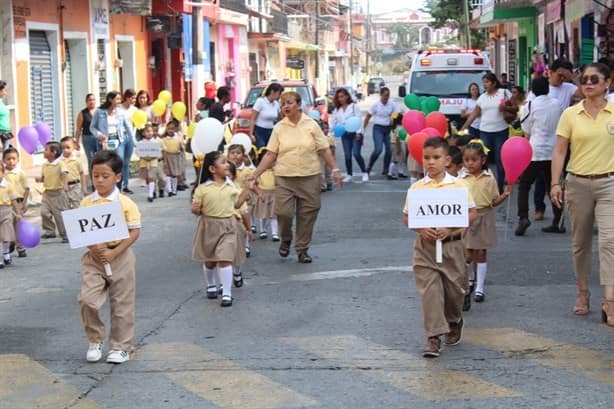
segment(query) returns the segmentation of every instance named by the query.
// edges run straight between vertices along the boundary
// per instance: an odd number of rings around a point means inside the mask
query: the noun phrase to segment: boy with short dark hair
[[[36,182],[42,182],[44,189],[40,212],[42,221],[43,233],[41,237],[44,239],[56,238],[56,227],[62,239],[62,243],[68,243],[61,212],[69,208],[66,193],[64,190],[66,175],[62,172],[61,153],[61,144],[55,141],[50,141],[45,146],[43,156],[47,161],[42,166],[41,176],[36,178]]]
[[[60,140],[62,151],[62,172],[67,175],[63,180],[64,189],[67,195],[68,203],[70,209],[78,208],[83,196],[87,194],[85,180],[85,176],[81,160],[75,153],[75,142],[73,138],[68,135]]]
[[[423,351],[423,357],[439,357],[441,343],[440,336],[445,333],[444,343],[449,346],[456,345],[460,342],[463,328],[462,307],[467,286],[467,271],[465,263],[465,243],[463,239],[466,229],[458,228],[422,228],[413,230],[417,235],[414,244],[413,269],[416,286],[419,291],[422,305],[424,326],[427,339],[427,344]],[[446,172],[446,168],[450,163],[451,159],[448,153],[448,143],[444,138],[435,137],[426,139],[423,150],[423,165],[426,176],[411,186],[409,190],[426,189],[443,189],[467,187],[464,181],[457,179]],[[436,263],[436,240],[443,240],[443,263]],[[469,216],[470,220],[476,216],[474,200],[468,190]],[[409,197],[408,193],[403,211],[405,225],[408,225],[409,217],[408,211]]]
[[[79,302],[81,306],[81,315],[89,346],[86,357],[88,362],[98,362],[102,356],[102,346],[105,335],[105,327],[99,316],[99,310],[104,304],[108,290],[110,302],[110,321],[111,327],[109,337],[110,349],[106,362],[119,364],[129,360],[134,336],[135,306],[135,282],[136,260],[131,246],[139,237],[141,225],[141,216],[138,208],[132,200],[120,192],[116,185],[121,181],[123,161],[114,151],[97,151],[92,160],[92,178],[95,191],[82,200],[81,208],[119,201],[129,232],[129,237],[122,240],[88,246],[89,251],[82,257],[83,271],[83,279]],[[109,265],[111,274],[107,275],[104,265]]]

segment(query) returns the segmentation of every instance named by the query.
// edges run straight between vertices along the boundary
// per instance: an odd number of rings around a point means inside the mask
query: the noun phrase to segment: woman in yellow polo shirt
[[[281,97],[281,109],[285,117],[275,125],[267,148],[267,152],[250,178],[256,180],[266,170],[274,166],[274,172],[276,180],[275,199],[275,213],[278,220],[281,238],[279,250],[280,256],[285,257],[289,255],[292,238],[292,222],[296,213],[296,251],[299,263],[311,263],[312,259],[307,252],[311,243],[313,229],[320,207],[320,177],[321,169],[319,157],[323,158],[332,170],[334,180],[341,187],[343,183],[340,172],[329,148],[329,143],[316,121],[304,114],[301,109],[301,97],[297,92],[285,92]]]
[[[606,65],[595,63],[586,66],[580,80],[585,99],[579,103],[565,110],[560,119],[557,131],[557,142],[553,152],[552,165],[552,185],[550,191],[551,200],[556,207],[561,207],[563,202],[563,193],[559,183],[566,154],[570,149],[570,159],[567,166],[566,189],[565,197],[572,222],[572,238],[573,262],[577,280],[578,293],[574,311],[576,315],[588,315],[590,292],[588,286],[588,277],[591,273],[593,225],[597,223],[599,235],[600,283],[604,289],[604,300],[602,304],[602,320],[614,328],[614,243],[614,103],[607,101],[606,97],[610,84],[610,71]]]

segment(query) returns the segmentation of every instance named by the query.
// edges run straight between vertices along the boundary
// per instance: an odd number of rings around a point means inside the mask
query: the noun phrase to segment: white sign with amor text
[[[159,142],[139,141],[136,145],[135,153],[139,158],[148,157],[159,158],[161,150],[161,145]]]
[[[107,203],[75,209],[63,211],[62,215],[71,249],[79,248],[128,238],[129,234],[127,226],[119,200]]]
[[[444,188],[442,189],[409,189],[407,194],[408,212],[408,228],[421,228],[453,227],[463,228],[469,226],[468,188]]]

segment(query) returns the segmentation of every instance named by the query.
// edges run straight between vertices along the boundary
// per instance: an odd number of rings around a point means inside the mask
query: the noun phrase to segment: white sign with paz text
[[[161,150],[161,144],[158,142],[140,141],[136,143],[135,153],[139,158],[148,157],[159,158]]]
[[[63,211],[62,216],[70,245],[72,249],[98,244],[125,239],[129,237],[129,233],[122,209],[119,201],[108,202],[108,203],[75,209]]]

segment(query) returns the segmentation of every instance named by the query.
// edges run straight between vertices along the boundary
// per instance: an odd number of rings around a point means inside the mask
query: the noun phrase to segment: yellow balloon
[[[161,116],[165,113],[166,109],[166,105],[163,100],[158,99],[153,102],[152,106],[152,110],[157,116]]]
[[[182,102],[180,101],[176,101],[178,102],[173,103],[171,110],[173,117],[179,121],[183,120],[184,117],[186,113],[187,109],[186,105]]]
[[[138,110],[134,112],[132,119],[133,123],[137,130],[138,129],[143,129],[147,121],[147,115],[144,111]]]
[[[192,138],[194,135],[195,130],[197,122],[191,122],[187,129],[187,136],[188,138]]]
[[[158,99],[162,101],[167,105],[170,105],[172,101],[172,94],[167,90],[161,90],[158,95]]]

